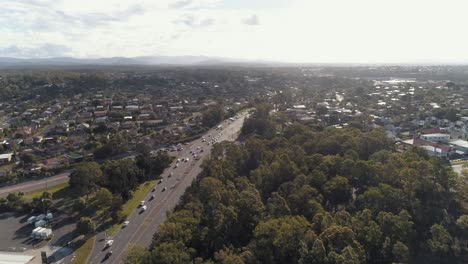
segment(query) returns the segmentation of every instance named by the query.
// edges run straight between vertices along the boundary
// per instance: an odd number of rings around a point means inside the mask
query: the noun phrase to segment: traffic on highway
[[[141,245],[146,247],[150,246],[153,235],[159,225],[165,221],[167,212],[171,211],[177,204],[187,188],[201,171],[201,164],[203,159],[209,154],[212,147],[216,142],[227,140],[234,140],[241,128],[245,118],[248,116],[248,111],[241,112],[234,118],[226,120],[216,127],[208,131],[200,138],[194,141],[180,146],[178,150],[170,154],[176,157],[173,164],[162,173],[161,178],[140,203],[122,225],[121,229],[111,236],[107,236],[104,232],[98,234],[94,248],[89,259],[89,263],[122,263],[125,253],[130,249],[128,245]]]

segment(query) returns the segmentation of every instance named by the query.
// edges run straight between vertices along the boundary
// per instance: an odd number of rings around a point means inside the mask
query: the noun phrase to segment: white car
[[[167,189],[167,187],[164,187],[162,190],[162,192],[166,191]]]
[[[146,205],[142,207],[142,211],[146,211],[147,207]]]
[[[107,240],[105,245],[107,246],[105,247],[110,247],[113,243],[115,241],[111,240]]]
[[[145,205],[145,201],[141,201],[140,203],[140,207]]]
[[[122,225],[122,227],[124,227],[128,226],[130,222],[127,220],[128,221],[124,221]]]

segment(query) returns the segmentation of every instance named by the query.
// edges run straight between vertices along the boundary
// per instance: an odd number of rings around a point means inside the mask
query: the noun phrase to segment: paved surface
[[[18,191],[24,192],[35,191],[33,190],[41,189],[47,187],[51,187],[68,181],[69,179],[69,172],[64,172],[66,173],[57,174],[57,175],[42,179],[30,181],[10,186],[8,186],[0,188],[0,196],[5,196],[9,194],[7,193],[14,192],[20,192]]]
[[[59,263],[69,255],[72,253],[72,249],[65,247],[67,242],[72,239],[72,233],[76,226],[76,222],[69,218],[66,213],[59,211],[54,211],[54,221],[52,225],[52,228],[54,235],[53,239],[49,241],[37,240],[30,238],[31,231],[35,228],[33,224],[27,224],[26,219],[32,215],[16,215],[13,213],[6,213],[0,214],[0,255],[2,252],[13,253],[28,256],[36,256],[35,261],[39,260],[40,264],[40,251],[46,251],[50,259],[54,259],[55,263]],[[30,263],[36,263],[34,261]]]
[[[146,247],[150,246],[153,235],[159,225],[165,221],[167,212],[171,211],[177,204],[187,188],[201,171],[200,166],[203,160],[210,152],[212,144],[207,144],[211,139],[219,135],[217,142],[225,140],[234,140],[236,137],[248,112],[244,112],[239,115],[239,118],[232,122],[226,121],[222,123],[222,130],[212,129],[205,133],[204,137],[207,142],[202,142],[202,139],[195,140],[188,145],[183,146],[184,150],[176,153],[177,158],[189,158],[188,162],[181,161],[175,169],[175,163],[162,173],[163,182],[155,186],[155,192],[150,191],[145,198],[147,210],[143,212],[141,208],[136,208],[130,216],[126,219],[131,222],[128,226],[117,231],[112,237],[114,241],[113,245],[109,248],[105,249],[105,241],[106,237],[104,232],[97,234],[96,243],[90,258],[90,263],[121,263],[127,250],[129,245],[142,245]],[[189,150],[195,151],[197,156],[201,159],[195,160]],[[110,251],[114,253],[106,259],[106,254]],[[156,195],[153,200],[150,200],[152,194]],[[198,146],[205,151],[200,152]],[[165,186],[167,191],[162,191]],[[172,172],[173,176],[169,177]]]

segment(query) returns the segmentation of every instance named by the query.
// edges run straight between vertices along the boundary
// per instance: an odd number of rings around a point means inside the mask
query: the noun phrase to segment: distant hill
[[[237,59],[223,58],[219,57],[197,56],[142,56],[138,57],[118,57],[89,59],[84,59],[68,57],[24,59],[5,57],[0,57],[0,67],[5,68],[11,67],[34,66],[40,65],[49,66],[59,66],[96,65],[207,65],[240,63],[241,64],[245,63],[252,64],[266,64],[266,62],[260,62]]]

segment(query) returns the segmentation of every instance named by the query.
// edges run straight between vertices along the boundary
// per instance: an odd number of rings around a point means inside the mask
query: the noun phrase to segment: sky
[[[180,56],[184,55],[221,57],[282,62],[317,63],[468,63],[468,17],[465,13],[468,8],[468,1],[462,0],[157,0],[0,0],[0,57],[35,58],[62,57],[92,58],[150,56]]]

